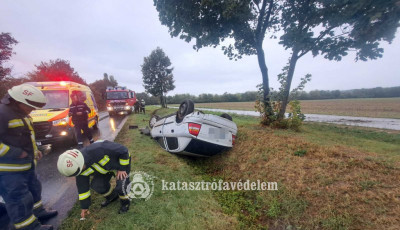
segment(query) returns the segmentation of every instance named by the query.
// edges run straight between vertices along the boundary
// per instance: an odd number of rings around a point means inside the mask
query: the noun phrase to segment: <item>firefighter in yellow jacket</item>
[[[6,95],[1,101],[0,108],[0,194],[4,200],[8,216],[16,229],[52,229],[51,225],[41,225],[38,219],[41,220],[47,219],[57,215],[57,211],[48,211],[43,207],[41,199],[41,184],[35,172],[35,161],[41,158],[42,154],[36,146],[35,135],[33,128],[33,124],[29,114],[32,110],[43,107],[46,103],[46,98],[40,90],[29,84],[23,84],[11,88]]]

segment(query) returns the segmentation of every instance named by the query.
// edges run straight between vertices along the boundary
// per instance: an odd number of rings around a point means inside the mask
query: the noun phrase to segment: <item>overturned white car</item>
[[[209,157],[228,149],[232,148],[234,144],[237,132],[237,127],[228,114],[223,114],[220,116],[209,114],[205,114],[200,111],[194,111],[194,103],[190,100],[185,100],[181,104],[177,113],[172,114],[162,117],[155,115],[152,116],[149,122],[151,130],[150,134],[160,145],[164,149],[169,152],[190,155]]]

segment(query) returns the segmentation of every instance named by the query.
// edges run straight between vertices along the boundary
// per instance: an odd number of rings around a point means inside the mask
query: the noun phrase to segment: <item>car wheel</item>
[[[229,114],[225,113],[219,116],[221,116],[222,117],[231,121],[232,121],[232,118]]]
[[[194,105],[193,101],[189,100],[186,100],[181,103],[177,112],[176,119],[177,122],[180,123],[186,115],[187,115],[194,112]]]
[[[155,124],[159,119],[160,117],[157,115],[153,115],[149,121],[149,127],[152,128],[153,128]]]

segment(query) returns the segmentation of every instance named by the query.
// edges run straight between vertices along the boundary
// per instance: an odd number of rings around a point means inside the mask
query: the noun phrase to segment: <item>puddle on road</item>
[[[375,128],[396,130],[400,130],[400,119],[378,118],[361,117],[341,116],[330,115],[312,114],[305,114],[306,117],[305,121],[312,122],[321,122],[337,124],[354,126],[369,127]],[[218,112],[228,113],[232,113],[240,115],[256,116],[260,116],[260,113],[255,111],[230,110],[219,109],[202,108],[196,108],[199,110]],[[176,106],[171,108],[177,108]]]

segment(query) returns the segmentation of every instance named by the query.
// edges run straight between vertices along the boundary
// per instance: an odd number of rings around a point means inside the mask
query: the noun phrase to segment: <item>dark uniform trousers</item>
[[[77,136],[78,143],[79,145],[83,145],[83,136],[81,130],[82,130],[84,135],[88,138],[90,142],[93,142],[93,137],[91,131],[88,126],[88,122],[78,122],[74,124],[75,132]]]
[[[0,175],[0,195],[3,197],[9,218],[14,224],[17,229],[34,229],[40,225],[33,214],[36,213],[43,208],[41,198],[41,193],[42,187],[40,182],[37,178],[37,176],[33,168],[31,170],[8,175]]]
[[[106,174],[101,174],[97,172],[95,172],[92,179],[91,184],[91,188],[96,192],[103,195],[103,196],[107,198],[108,196],[112,194],[113,191],[117,192],[120,198],[124,200],[125,196],[124,190],[125,192],[127,186],[130,182],[129,176],[125,179],[125,183],[123,180],[116,180],[116,184],[115,189],[112,189],[111,186],[110,182],[111,178],[115,175],[112,171]],[[127,172],[128,176],[130,172],[130,170],[129,169]]]

